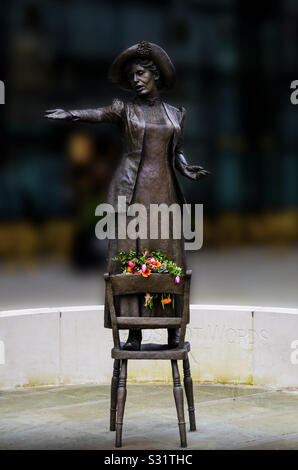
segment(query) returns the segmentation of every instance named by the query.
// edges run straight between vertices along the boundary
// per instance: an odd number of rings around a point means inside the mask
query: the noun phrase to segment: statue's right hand
[[[62,109],[55,109],[53,110],[46,110],[45,113],[44,117],[47,119],[52,120],[71,120],[72,118],[72,117],[71,113]]]

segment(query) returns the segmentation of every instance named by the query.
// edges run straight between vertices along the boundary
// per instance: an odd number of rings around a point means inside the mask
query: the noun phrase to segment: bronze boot
[[[128,350],[134,350],[132,351],[140,350],[142,338],[142,333],[141,329],[130,329],[129,331],[129,335],[127,340],[123,347],[123,349]]]
[[[179,328],[168,328],[168,346],[171,348],[176,348],[179,346],[180,332]]]

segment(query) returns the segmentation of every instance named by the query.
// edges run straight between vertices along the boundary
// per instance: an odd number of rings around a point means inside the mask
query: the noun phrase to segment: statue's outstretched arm
[[[211,173],[200,166],[193,165],[189,165],[186,160],[184,156],[182,145],[182,138],[184,122],[186,112],[185,108],[182,108],[182,118],[180,124],[181,129],[181,133],[180,138],[176,146],[175,153],[175,166],[178,171],[183,175],[191,179],[196,180],[201,179]]]
[[[116,98],[110,106],[98,108],[81,110],[73,110],[55,109],[46,111],[44,117],[47,119],[55,121],[86,122],[109,122],[120,123],[122,118],[122,114],[124,107],[124,103]]]

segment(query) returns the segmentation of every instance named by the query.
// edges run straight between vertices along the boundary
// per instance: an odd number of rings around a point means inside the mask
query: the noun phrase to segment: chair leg
[[[120,367],[120,360],[116,359],[114,360],[113,373],[113,374],[111,382],[111,391],[110,412],[110,431],[115,431],[116,418],[117,402],[117,394],[119,381]]]
[[[116,447],[122,447],[122,431],[124,411],[127,391],[126,392],[127,369],[127,359],[121,361],[122,363],[120,373],[118,389],[117,396],[117,408],[116,431]]]
[[[177,360],[171,360],[172,367],[173,381],[173,386],[174,384],[173,390],[176,407],[177,411],[179,431],[180,435],[181,447],[187,447],[186,432],[184,412],[183,389],[181,385],[179,372],[178,367]]]
[[[195,409],[194,405],[193,386],[193,382],[192,380],[190,366],[188,356],[187,359],[183,360],[184,378],[184,385],[188,406],[189,417],[190,425],[190,430],[195,432],[196,428]]]

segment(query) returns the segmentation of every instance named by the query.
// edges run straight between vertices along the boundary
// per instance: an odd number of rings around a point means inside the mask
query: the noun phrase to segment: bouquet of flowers
[[[177,266],[172,260],[167,259],[165,255],[159,251],[143,251],[141,255],[137,255],[134,250],[127,251],[129,252],[120,251],[117,257],[113,258],[114,261],[119,261],[121,265],[122,273],[123,274],[131,275],[140,274],[145,278],[149,277],[152,273],[167,274],[173,275],[175,284],[180,284],[182,272],[182,268]],[[144,307],[152,309],[153,307],[153,300],[158,298],[160,294],[154,294],[146,293]],[[170,294],[161,294],[161,299],[160,299],[163,309],[166,304],[172,303],[173,310],[174,308],[174,298],[172,299]]]

